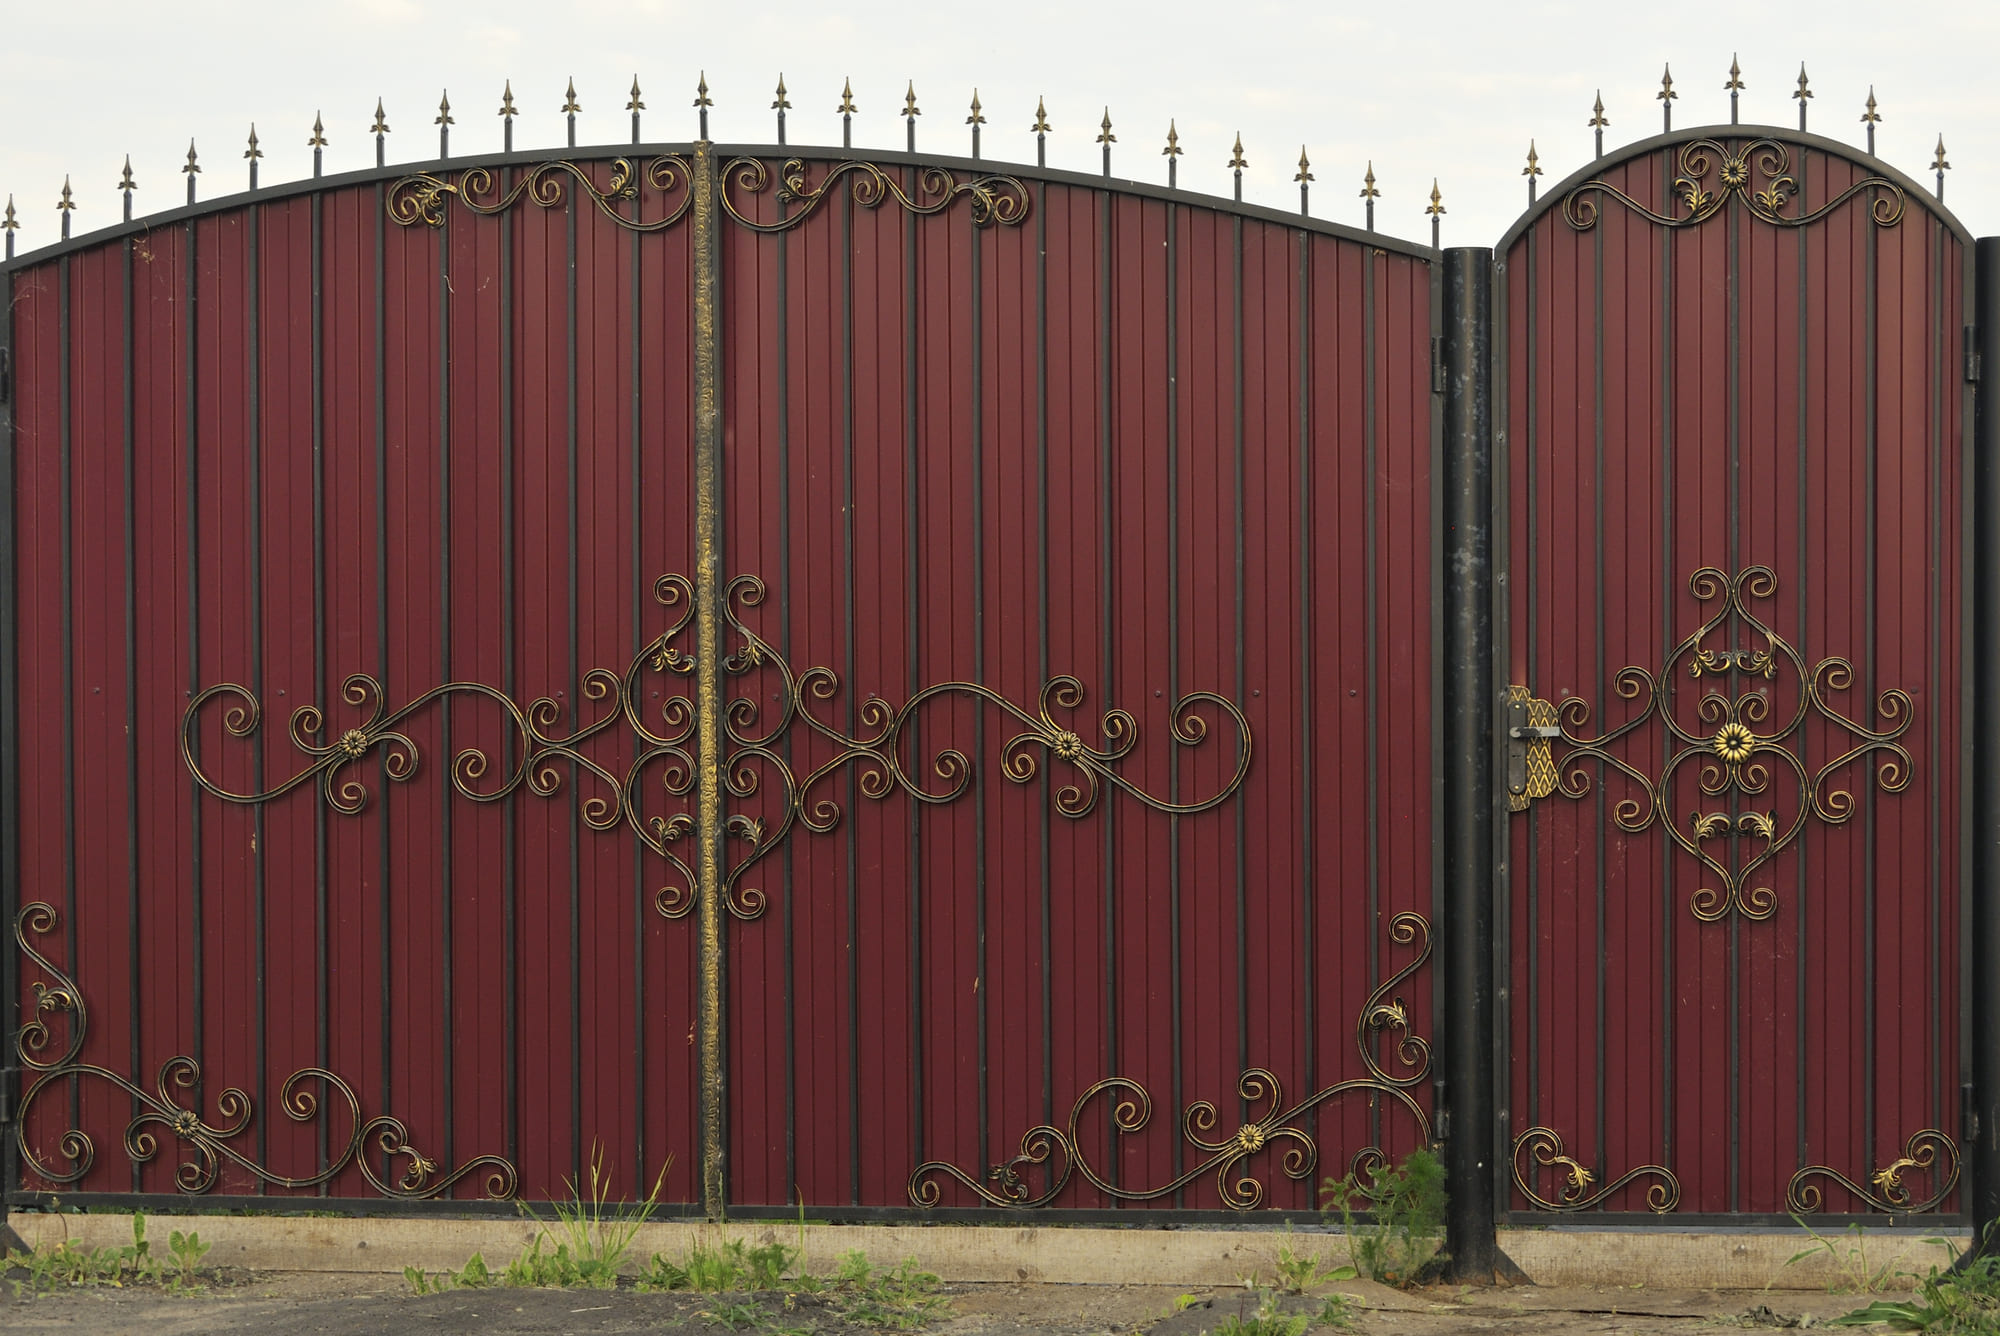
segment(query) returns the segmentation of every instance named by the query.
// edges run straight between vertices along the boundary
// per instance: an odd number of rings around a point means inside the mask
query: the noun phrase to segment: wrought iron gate
[[[1436,251],[1294,215],[1100,177],[914,154],[720,148],[696,144],[449,160],[252,191],[8,261],[0,333],[0,632],[0,832],[9,923],[6,1199],[290,1201],[352,1206],[557,1195],[603,1151],[621,1193],[656,1182],[687,1212],[994,1215],[1040,1207],[1071,1219],[1311,1213],[1319,1179],[1442,1143],[1464,1229],[1506,1218],[1780,1218],[1788,1210],[1968,1213],[1974,844],[1970,246],[1914,182],[1822,138],[1758,127],[1667,135],[1600,159],[1533,205],[1496,251]]]

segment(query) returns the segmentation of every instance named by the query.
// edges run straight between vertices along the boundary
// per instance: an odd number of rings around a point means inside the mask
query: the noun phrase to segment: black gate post
[[[1440,1028],[1443,1078],[1440,1118],[1449,1201],[1446,1229],[1450,1279],[1463,1283],[1492,1283],[1499,1266],[1492,1156],[1495,1136],[1494,983],[1493,958],[1494,826],[1493,735],[1499,705],[1493,688],[1492,339],[1493,252],[1485,247],[1444,250],[1443,368],[1445,380],[1443,487],[1443,714],[1444,922],[1441,981],[1444,1000]]]
[[[1990,676],[2000,665],[2000,398],[1992,378],[2000,373],[2000,237],[1977,240],[1975,314],[1980,372],[1976,387],[1972,452],[1974,548],[1971,679],[1974,685],[1971,965],[1971,1125],[1961,1130],[1971,1145],[1970,1194],[1975,1243],[2000,1216],[2000,694],[1991,689]]]

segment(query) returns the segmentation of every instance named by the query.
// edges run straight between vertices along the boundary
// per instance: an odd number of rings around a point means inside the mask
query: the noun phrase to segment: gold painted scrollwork
[[[760,233],[783,232],[804,223],[831,197],[835,184],[850,178],[852,199],[860,206],[873,209],[890,200],[912,215],[929,216],[944,212],[960,199],[969,200],[975,226],[1017,226],[1028,217],[1030,196],[1026,186],[1015,177],[983,174],[961,183],[952,171],[938,166],[918,167],[915,193],[905,190],[895,177],[872,163],[850,160],[829,165],[816,184],[809,182],[803,159],[789,158],[780,169],[777,200],[798,210],[768,221],[758,221],[732,198],[732,190],[755,195],[769,188],[770,171],[760,158],[736,158],[723,170],[719,198],[725,212],[740,225]]]
[[[173,1179],[182,1193],[201,1194],[213,1187],[225,1160],[272,1186],[294,1189],[326,1184],[353,1163],[376,1191],[391,1198],[437,1198],[470,1176],[484,1172],[485,1194],[493,1200],[513,1197],[519,1181],[514,1165],[500,1155],[481,1155],[447,1171],[412,1145],[405,1123],[391,1115],[364,1116],[357,1092],[338,1075],[321,1067],[300,1068],[285,1079],[278,1103],[290,1120],[304,1124],[320,1116],[322,1099],[316,1085],[346,1107],[348,1134],[315,1173],[294,1177],[270,1171],[231,1144],[252,1126],[256,1110],[249,1094],[229,1086],[215,1098],[213,1119],[176,1097],[197,1088],[202,1070],[192,1057],[177,1054],[161,1064],[152,1092],[110,1069],[79,1060],[88,1030],[84,1002],[78,986],[35,947],[32,940],[55,931],[57,912],[45,902],[25,904],[15,919],[14,932],[19,949],[51,981],[35,980],[36,1015],[17,1035],[16,1054],[32,1078],[17,1112],[17,1145],[31,1173],[57,1186],[75,1183],[86,1175],[95,1161],[95,1140],[82,1128],[66,1128],[58,1142],[64,1167],[43,1160],[30,1142],[31,1115],[42,1093],[72,1077],[103,1081],[128,1095],[138,1109],[124,1129],[121,1143],[133,1163],[150,1163],[159,1153],[162,1133],[185,1147]],[[50,1056],[51,1018],[65,1016],[66,1038],[58,1055]],[[374,1152],[407,1164],[402,1173],[385,1176],[378,1172]]]
[[[455,199],[470,213],[489,217],[504,213],[525,199],[547,210],[563,206],[566,196],[565,176],[605,216],[620,227],[634,232],[655,232],[671,227],[687,213],[692,199],[690,163],[679,154],[667,154],[640,165],[628,158],[612,159],[608,184],[600,189],[591,173],[578,163],[562,160],[542,163],[526,169],[512,187],[498,190],[492,168],[470,167],[454,179],[425,172],[399,178],[388,189],[385,204],[389,217],[402,226],[443,226],[448,199]],[[671,200],[664,212],[650,218],[619,212],[618,204],[639,200],[642,179],[654,192]]]
[[[1679,175],[1673,183],[1674,202],[1686,212],[1660,213],[1607,182],[1593,179],[1576,187],[1563,199],[1563,215],[1571,227],[1582,232],[1595,227],[1600,217],[1599,196],[1608,197],[1658,225],[1674,228],[1694,226],[1716,215],[1734,197],[1754,218],[1780,227],[1802,227],[1825,218],[1853,198],[1871,191],[1870,216],[1878,226],[1889,227],[1899,222],[1907,202],[1901,188],[1883,176],[1863,177],[1812,211],[1786,213],[1799,200],[1799,187],[1790,173],[1789,148],[1770,139],[1754,139],[1733,153],[1714,139],[1698,139],[1681,147],[1679,154]],[[1720,165],[1712,186],[1708,177]]]
[[[1429,1074],[1429,1044],[1411,1030],[1408,1009],[1394,990],[1431,957],[1432,927],[1420,914],[1404,912],[1392,919],[1392,940],[1419,948],[1413,959],[1371,992],[1356,1023],[1356,1041],[1367,1076],[1333,1083],[1288,1106],[1279,1079],[1266,1068],[1251,1068],[1238,1077],[1236,1096],[1262,1110],[1234,1131],[1214,1136],[1221,1119],[1216,1104],[1203,1100],[1189,1104],[1180,1118],[1182,1138],[1196,1151],[1199,1162],[1167,1182],[1144,1189],[1115,1185],[1088,1160],[1078,1131],[1086,1110],[1102,1097],[1108,1104],[1109,1127],[1121,1137],[1141,1132],[1152,1119],[1151,1093],[1136,1080],[1116,1075],[1094,1083],[1076,1099],[1065,1127],[1040,1124],[1023,1133],[1016,1157],[990,1168],[982,1180],[946,1160],[919,1163],[910,1176],[907,1195],[915,1205],[928,1208],[942,1204],[944,1181],[954,1182],[993,1206],[1028,1209],[1049,1205],[1076,1176],[1107,1196],[1126,1201],[1150,1201],[1173,1194],[1212,1171],[1221,1202],[1233,1210],[1252,1210],[1264,1201],[1264,1183],[1240,1166],[1252,1156],[1283,1142],[1285,1148],[1279,1167],[1288,1179],[1304,1180],[1314,1172],[1320,1156],[1316,1140],[1296,1122],[1305,1114],[1338,1096],[1360,1092],[1393,1101],[1410,1113],[1422,1141],[1430,1140],[1430,1119],[1408,1091]],[[1398,1036],[1391,1050],[1402,1074],[1393,1075],[1372,1049],[1370,1034],[1390,1030]],[[1356,1174],[1381,1172],[1388,1159],[1377,1146],[1359,1150],[1348,1163]],[[1021,1171],[1056,1162],[1048,1187],[1036,1194]]]
[[[1040,775],[1039,751],[1067,768],[1051,799],[1059,814],[1077,820],[1092,813],[1107,787],[1164,814],[1187,815],[1212,809],[1239,791],[1254,748],[1248,720],[1235,704],[1211,692],[1194,692],[1173,703],[1168,726],[1176,745],[1193,748],[1207,742],[1213,718],[1236,732],[1235,768],[1214,791],[1185,802],[1162,799],[1119,772],[1139,741],[1139,721],[1125,709],[1109,709],[1098,721],[1095,741],[1086,741],[1071,716],[1086,699],[1082,682],[1066,674],[1047,681],[1032,712],[980,683],[948,682],[924,688],[900,706],[872,697],[859,705],[857,731],[851,735],[813,711],[839,695],[840,678],[825,666],[798,673],[741,616],[768,597],[762,580],[741,574],[726,586],[725,621],[735,646],[722,661],[724,676],[735,679],[765,670],[778,675],[777,708],[767,723],[754,693],[739,694],[724,707],[722,781],[731,799],[754,799],[768,781],[781,790],[782,803],[769,820],[738,811],[725,817],[724,836],[739,850],[723,871],[724,902],[732,915],[748,921],[763,915],[768,897],[746,877],[799,826],[820,834],[836,828],[843,810],[823,789],[828,778],[851,764],[862,796],[879,801],[899,792],[918,802],[941,806],[964,796],[974,777],[971,757],[949,746],[925,762],[913,755],[913,725],[933,702],[954,697],[999,711],[1017,726],[999,749],[1000,771],[1012,783],[1027,784]],[[692,674],[695,660],[681,642],[692,622],[693,588],[685,577],[672,573],[655,581],[654,600],[671,614],[671,624],[636,654],[621,674],[594,667],[581,680],[586,703],[608,703],[593,720],[562,733],[563,705],[545,696],[523,707],[492,686],[468,682],[445,683],[391,710],[381,683],[362,673],[345,679],[342,699],[363,717],[335,734],[316,704],[293,711],[288,738],[306,762],[280,781],[257,791],[232,790],[204,766],[196,740],[201,718],[219,708],[226,737],[250,740],[260,726],[260,704],[249,690],[231,682],[208,687],[189,703],[180,726],[182,759],[203,790],[228,802],[260,805],[313,782],[329,807],[348,816],[364,810],[370,793],[350,768],[374,754],[390,782],[407,782],[419,771],[420,749],[401,725],[421,710],[451,700],[493,705],[512,734],[513,763],[499,766],[481,747],[464,747],[451,758],[450,783],[466,799],[492,803],[521,791],[552,798],[563,789],[565,766],[595,781],[579,810],[589,829],[607,832],[624,823],[674,874],[654,895],[657,911],[673,920],[693,909],[694,873],[677,849],[695,833],[689,806],[698,770],[695,709],[690,696],[668,689],[657,707],[643,706],[650,674],[668,681]],[[801,777],[779,748],[783,738],[800,722],[833,745],[833,754]],[[636,752],[620,773],[585,752],[621,720],[635,738]]]
[[[1641,833],[1656,823],[1719,884],[1701,886],[1690,898],[1694,917],[1711,923],[1736,912],[1749,920],[1768,920],[1778,908],[1775,889],[1755,883],[1756,874],[1799,838],[1809,818],[1837,826],[1851,819],[1857,805],[1853,791],[1837,786],[1839,773],[1862,757],[1874,757],[1874,782],[1883,793],[1901,793],[1913,777],[1913,759],[1899,741],[1912,723],[1913,699],[1900,688],[1885,689],[1875,698],[1875,711],[1889,726],[1873,730],[1833,707],[1832,698],[1852,685],[1853,667],[1845,658],[1828,658],[1809,666],[1799,652],[1749,610],[1749,602],[1773,597],[1778,579],[1768,567],[1751,566],[1732,576],[1713,566],[1697,569],[1688,582],[1696,601],[1714,605],[1696,630],[1674,647],[1657,677],[1642,666],[1627,665],[1613,678],[1617,696],[1646,707],[1600,736],[1583,733],[1592,713],[1588,700],[1573,696],[1560,702],[1560,728],[1568,749],[1562,758],[1560,791],[1573,799],[1588,796],[1592,781],[1586,760],[1616,770],[1638,789],[1640,797],[1621,797],[1610,808],[1614,824],[1624,833]],[[1698,727],[1676,716],[1669,679],[1684,665],[1689,677],[1723,682],[1733,674],[1773,682],[1783,668],[1797,679],[1798,702],[1787,718],[1772,719],[1773,697],[1760,688],[1735,695],[1718,685],[1702,691],[1697,708]],[[1616,754],[1619,741],[1656,718],[1674,740],[1659,776],[1648,776]],[[1695,766],[1702,797],[1729,800],[1731,810],[1689,812],[1684,825],[1669,809],[1672,781],[1687,766]],[[1815,716],[1847,733],[1850,745],[1814,770],[1803,756],[1803,727]],[[1789,773],[1799,788],[1797,812],[1783,814],[1770,791],[1775,773]],[[1740,628],[1763,641],[1763,647],[1710,647],[1706,639],[1724,628]],[[1740,866],[1709,851],[1718,840],[1729,850],[1743,840],[1756,849]],[[1765,810],[1734,810],[1768,797],[1774,800]]]
[[[1873,1210],[1900,1216],[1935,1211],[1956,1186],[1960,1172],[1960,1153],[1954,1141],[1938,1129],[1924,1129],[1913,1134],[1906,1142],[1901,1156],[1873,1172],[1866,1187],[1825,1164],[1803,1167],[1789,1180],[1786,1196],[1787,1209],[1800,1215],[1824,1210],[1823,1189],[1814,1179],[1830,1179]],[[1902,1176],[1910,1171],[1928,1176],[1933,1192],[1921,1200],[1914,1199]]]
[[[1591,1209],[1643,1176],[1654,1178],[1646,1192],[1648,1209],[1660,1215],[1677,1209],[1681,1193],[1677,1177],[1664,1166],[1649,1164],[1634,1168],[1593,1191],[1596,1174],[1577,1159],[1565,1153],[1562,1137],[1549,1127],[1537,1126],[1525,1130],[1515,1141],[1512,1150],[1512,1173],[1516,1188],[1538,1209],[1555,1212],[1577,1212]],[[1522,1151],[1529,1151],[1537,1165],[1557,1171],[1562,1187],[1555,1197],[1544,1196],[1535,1189],[1530,1173],[1523,1170]]]

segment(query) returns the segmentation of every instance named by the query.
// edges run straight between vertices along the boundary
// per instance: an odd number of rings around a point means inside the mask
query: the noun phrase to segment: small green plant
[[[1287,1314],[1275,1294],[1267,1290],[1259,1292],[1259,1301],[1255,1310],[1247,1314],[1240,1312],[1226,1316],[1216,1329],[1215,1336],[1303,1336],[1312,1319],[1304,1313]]]
[[[610,1201],[612,1177],[605,1167],[602,1147],[593,1143],[586,1182],[568,1178],[569,1200],[555,1203],[556,1220],[552,1225],[522,1208],[540,1226],[528,1248],[497,1275],[497,1284],[515,1288],[614,1288],[635,1237],[657,1207],[673,1159],[668,1156],[646,1197],[639,1202],[621,1205]],[[418,1295],[493,1284],[496,1280],[481,1256],[476,1253],[461,1271],[430,1275],[415,1267],[405,1267],[405,1278]],[[651,1288],[681,1288],[667,1285],[647,1286]]]
[[[1292,1236],[1288,1227],[1284,1240],[1280,1243],[1275,1264],[1280,1292],[1297,1296],[1324,1283],[1356,1279],[1359,1274],[1355,1267],[1348,1265],[1336,1266],[1316,1253],[1302,1254],[1292,1248]]]
[[[202,1242],[197,1231],[170,1231],[169,1250],[175,1270],[172,1282],[176,1289],[192,1288],[198,1284],[196,1270],[213,1245]]]
[[[447,1292],[456,1289],[485,1287],[495,1283],[482,1254],[475,1252],[459,1272],[447,1270],[431,1276],[419,1268],[408,1266],[404,1267],[404,1276],[418,1295]]]
[[[68,1238],[56,1245],[14,1252],[0,1260],[25,1272],[25,1278],[9,1282],[15,1297],[67,1287],[103,1285],[120,1286],[129,1281],[158,1283],[167,1278],[167,1264],[151,1254],[143,1212],[132,1215],[133,1243],[117,1248],[89,1249]],[[176,1290],[193,1286],[196,1282],[193,1266],[188,1264],[169,1280]],[[173,1237],[177,1245],[181,1237],[177,1231]]]
[[[1881,1324],[1897,1331],[1935,1333],[1939,1336],[1992,1336],[2000,1331],[2000,1256],[1993,1251],[1993,1235],[1990,1229],[1981,1254],[1964,1260],[1956,1268],[1932,1266],[1923,1277],[1907,1273],[1916,1284],[1910,1298],[1898,1300],[1880,1299],[1832,1320],[1828,1325],[1857,1327]],[[1925,1240],[1944,1249],[1948,1257],[1955,1251],[1946,1239]]]
[[[1859,1222],[1850,1222],[1844,1233],[1836,1239],[1820,1234],[1797,1213],[1792,1213],[1792,1219],[1812,1240],[1811,1244],[1788,1258],[1784,1265],[1788,1267],[1823,1255],[1831,1261],[1835,1274],[1828,1286],[1828,1293],[1876,1294],[1889,1287],[1897,1273],[1897,1265],[1902,1259],[1901,1254],[1884,1262],[1871,1262],[1866,1228]]]
[[[874,1268],[858,1249],[845,1255],[830,1287],[835,1307],[848,1321],[882,1330],[913,1331],[926,1327],[948,1308],[948,1302],[939,1293],[940,1277],[918,1269],[913,1258],[885,1270]]]
[[[1327,1296],[1316,1319],[1319,1324],[1337,1330],[1351,1330],[1355,1324],[1354,1305],[1347,1295],[1340,1294]]]
[[[1205,1296],[1188,1293],[1179,1294],[1173,1301],[1171,1312],[1177,1314],[1195,1306],[1209,1302]]]
[[[1422,1267],[1437,1256],[1447,1202],[1443,1165],[1427,1147],[1411,1151],[1397,1166],[1363,1175],[1357,1170],[1337,1180],[1330,1177],[1322,1183],[1321,1196],[1329,1215],[1338,1214],[1349,1240],[1350,1255],[1356,1268],[1378,1282],[1400,1286],[1413,1283]],[[1357,1213],[1366,1211],[1367,1222],[1358,1221]]]

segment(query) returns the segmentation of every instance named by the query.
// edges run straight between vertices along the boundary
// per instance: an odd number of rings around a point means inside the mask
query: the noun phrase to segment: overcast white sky
[[[1976,234],[2000,233],[2000,2],[1798,3],[1442,3],[1006,4],[803,3],[799,0],[576,0],[568,5],[377,0],[322,4],[0,0],[0,196],[15,195],[24,252],[57,236],[56,202],[66,173],[74,179],[77,235],[117,219],[119,166],[130,153],[140,214],[179,203],[189,138],[201,148],[203,198],[243,189],[245,136],[256,122],[265,184],[309,174],[308,134],[316,111],[326,116],[329,173],[372,164],[370,124],[378,95],[389,113],[391,162],[435,158],[437,101],[449,89],[455,153],[497,150],[502,80],[513,80],[517,148],[561,145],[563,86],[574,75],[581,103],[580,144],[628,141],[627,88],[639,76],[648,141],[694,138],[693,85],[706,69],[717,141],[770,142],[772,89],[781,70],[790,91],[792,143],[838,144],[841,81],[854,80],[858,146],[901,147],[903,88],[915,79],[920,149],[965,153],[967,101],[979,89],[988,158],[1032,162],[1035,98],[1048,98],[1051,165],[1098,171],[1097,125],[1108,103],[1116,136],[1114,173],[1157,182],[1169,117],[1178,118],[1183,188],[1226,193],[1229,146],[1240,129],[1249,163],[1246,198],[1292,209],[1301,142],[1312,157],[1314,214],[1358,223],[1360,177],[1371,158],[1381,185],[1381,230],[1427,240],[1424,207],[1434,175],[1445,194],[1445,245],[1491,245],[1524,204],[1523,155],[1535,137],[1548,185],[1588,161],[1590,102],[1601,87],[1609,118],[1608,148],[1658,131],[1661,66],[1672,65],[1680,127],[1728,120],[1724,81],[1733,53],[1744,66],[1743,120],[1796,126],[1799,63],[1811,74],[1810,129],[1856,144],[1871,83],[1881,106],[1880,154],[1924,182],[1940,131],[1949,151],[1947,201]]]

